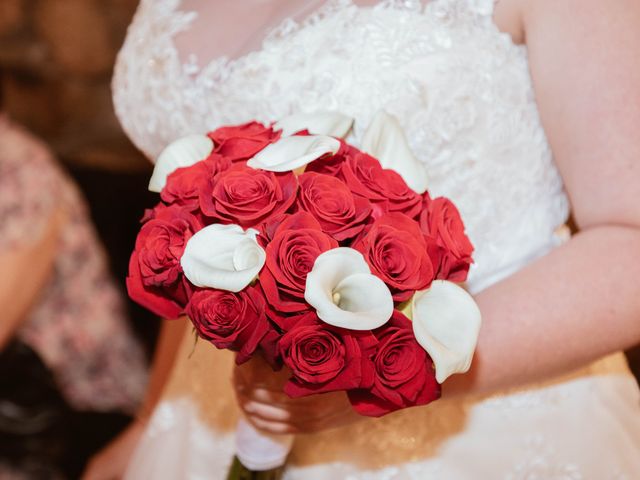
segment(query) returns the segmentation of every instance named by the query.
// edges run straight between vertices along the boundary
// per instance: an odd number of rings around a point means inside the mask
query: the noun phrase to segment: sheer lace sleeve
[[[51,154],[43,144],[26,132],[10,123],[5,117],[0,117],[0,247],[4,250],[18,248],[37,239],[45,226],[55,206],[56,193],[57,187],[55,177],[52,173],[53,167]]]

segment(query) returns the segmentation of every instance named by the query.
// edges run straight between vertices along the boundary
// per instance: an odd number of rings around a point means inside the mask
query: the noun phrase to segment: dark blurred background
[[[126,298],[124,282],[128,262],[143,211],[157,201],[156,195],[149,193],[146,187],[152,166],[125,137],[113,112],[110,87],[113,66],[138,0],[0,0],[0,104],[13,121],[24,126],[47,143],[82,190],[90,206],[93,221],[108,252],[112,272]],[[89,457],[125,426],[125,421],[87,414],[78,416],[80,420],[66,427],[67,431],[52,434],[65,438],[70,435],[87,440],[73,448],[72,457],[64,460],[69,472],[80,472]],[[160,321],[144,309],[128,301],[128,308],[131,325],[143,343],[149,359],[153,351]],[[51,402],[57,402],[55,388],[50,388]],[[53,437],[47,440],[52,446],[60,442]],[[41,378],[44,385],[49,378]]]
[[[110,87],[113,64],[138,0],[0,0],[0,90],[5,111],[15,121],[46,141],[83,191],[90,205],[94,222],[109,253],[113,274],[123,287],[128,261],[142,211],[156,202],[156,196],[147,191],[146,186],[152,165],[136,150],[123,133],[113,112]],[[129,302],[132,324],[150,351],[154,343],[158,322],[142,309]]]
[[[113,64],[138,0],[0,0],[0,89],[5,111],[15,120],[46,141],[83,191],[90,205],[94,222],[110,255],[111,269],[123,290],[128,261],[143,210],[155,203],[156,197],[145,189],[152,166],[125,137],[113,113],[110,86]],[[129,302],[128,306],[132,325],[151,355],[160,322],[141,308]],[[640,379],[640,347],[627,354],[636,374]]]

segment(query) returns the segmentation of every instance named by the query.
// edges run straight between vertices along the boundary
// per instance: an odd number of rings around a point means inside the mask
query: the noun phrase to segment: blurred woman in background
[[[74,185],[59,168],[47,148],[32,136],[0,114],[0,287],[0,409],[0,478],[77,478],[88,456],[127,423],[131,413],[137,408],[146,386],[146,369],[143,351],[127,325],[122,296],[109,276],[105,255],[90,222],[85,203]]]

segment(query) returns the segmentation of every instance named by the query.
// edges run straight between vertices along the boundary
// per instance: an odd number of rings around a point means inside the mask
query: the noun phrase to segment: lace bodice
[[[434,0],[424,5],[419,1],[383,1],[370,8],[360,7],[350,0],[331,0],[303,22],[285,21],[267,37],[261,49],[234,60],[219,58],[200,68],[193,55],[183,64],[172,39],[194,21],[196,12],[180,11],[180,0],[142,0],[119,58],[113,85],[116,110],[123,125],[137,146],[152,158],[168,143],[180,136],[253,119],[268,122],[296,111],[339,110],[356,118],[353,142],[357,143],[373,114],[383,108],[400,118],[413,149],[429,170],[432,194],[450,196],[459,207],[477,251],[469,282],[475,292],[548,250],[554,241],[554,230],[567,219],[568,203],[538,116],[525,48],[514,44],[509,36],[499,31],[492,21],[493,0]]]

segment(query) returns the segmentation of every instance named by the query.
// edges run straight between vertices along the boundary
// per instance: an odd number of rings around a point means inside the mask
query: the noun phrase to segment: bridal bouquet
[[[428,403],[440,397],[440,384],[451,374],[468,370],[478,336],[480,313],[471,296],[456,283],[465,281],[474,251],[455,205],[447,198],[432,198],[427,191],[427,177],[423,166],[413,155],[396,119],[381,111],[365,131],[360,150],[342,140],[352,129],[353,120],[338,113],[297,114],[267,126],[256,122],[220,128],[208,134],[187,136],[169,145],[158,158],[149,188],[160,193],[161,202],[145,215],[131,260],[127,284],[130,297],[162,317],[174,318],[186,313],[199,336],[221,349],[234,350],[238,365],[260,354],[276,369],[287,367],[291,377],[283,389],[291,398],[345,390],[354,409],[362,415],[380,416],[399,409]]]

